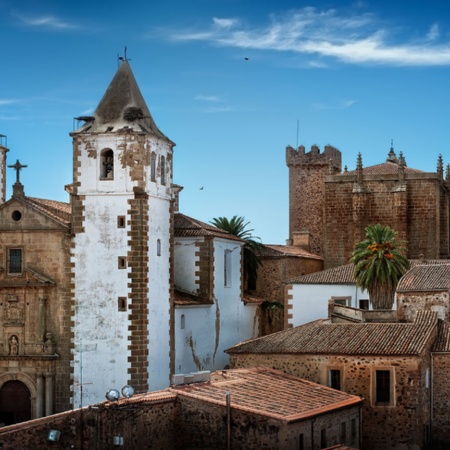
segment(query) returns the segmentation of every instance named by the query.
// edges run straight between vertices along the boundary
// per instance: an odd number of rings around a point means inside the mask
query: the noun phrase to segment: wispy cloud
[[[79,26],[68,22],[61,19],[55,16],[48,15],[38,16],[27,16],[17,13],[13,13],[14,17],[21,21],[22,24],[26,26],[31,27],[38,29],[66,30],[70,30],[80,28]]]
[[[217,96],[199,95],[198,94],[195,98],[195,100],[203,101],[208,102],[220,102],[222,101],[221,97]]]
[[[208,107],[200,109],[199,112],[204,113],[218,113],[229,112],[233,111],[233,108],[231,106],[223,105],[225,106]]]
[[[311,105],[314,109],[325,110],[342,110],[350,108],[350,107],[356,103],[356,100],[348,99],[346,100],[341,100],[337,102],[333,103],[327,103],[315,102]]]
[[[298,10],[290,11],[283,15],[272,15],[267,25],[260,27],[243,26],[241,21],[234,18],[213,18],[211,26],[203,30],[176,31],[171,34],[170,39],[177,41],[208,41],[217,45],[248,49],[287,52],[313,57],[330,58],[344,63],[357,64],[379,64],[395,66],[427,66],[450,65],[450,42],[437,43],[441,33],[438,24],[432,24],[421,40],[417,40],[417,36],[401,41],[395,41],[397,37],[392,30],[400,30],[403,24],[391,24],[384,26],[378,18],[368,13],[344,15],[333,9],[323,11],[310,7]]]
[[[1,99],[0,97],[0,105],[7,105],[15,103],[19,102],[17,101],[19,100],[11,99]]]

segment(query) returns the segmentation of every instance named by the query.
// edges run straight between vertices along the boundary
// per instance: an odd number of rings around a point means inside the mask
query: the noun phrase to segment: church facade
[[[127,60],[123,60],[93,116],[78,117],[79,128],[71,133],[73,141],[73,183],[66,186],[70,203],[28,197],[20,180],[22,165],[19,161],[9,167],[17,172],[12,198],[5,202],[7,146],[0,140],[0,423],[9,424],[103,401],[107,391],[129,385],[138,393],[168,388],[173,374],[201,370],[219,370],[228,364],[228,358],[222,351],[235,343],[257,336],[259,332],[259,304],[244,302],[242,275],[243,242],[237,238],[186,216],[182,224],[177,218],[179,186],[172,183],[172,160],[174,143],[158,129],[143,98]],[[190,224],[194,223],[205,232],[197,233]],[[188,222],[189,237],[184,228]]]
[[[397,231],[399,239],[408,241],[408,258],[413,259],[432,259],[449,258],[449,192],[450,174],[448,170],[444,179],[443,159],[439,156],[436,173],[426,172],[408,167],[402,154],[397,157],[392,146],[385,162],[373,166],[363,167],[362,156],[358,156],[357,165],[355,171],[341,170],[341,152],[334,147],[326,146],[323,152],[315,145],[307,153],[302,145],[296,150],[291,147],[286,148],[286,162],[289,168],[290,223],[290,240],[301,245],[309,245],[312,252],[323,256],[325,269],[348,263],[355,244],[365,238],[365,226],[378,223],[389,226]]]

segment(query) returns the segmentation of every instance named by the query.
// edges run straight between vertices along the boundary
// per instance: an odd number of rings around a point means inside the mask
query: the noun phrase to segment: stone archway
[[[9,425],[30,420],[32,416],[31,409],[31,393],[27,386],[23,382],[16,380],[10,380],[3,384],[0,390],[0,422],[5,425]]]

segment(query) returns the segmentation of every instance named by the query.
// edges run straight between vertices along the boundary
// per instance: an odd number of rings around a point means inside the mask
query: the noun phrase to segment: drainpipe
[[[230,396],[230,391],[226,390],[226,400],[227,420],[227,450],[231,450],[231,417]]]

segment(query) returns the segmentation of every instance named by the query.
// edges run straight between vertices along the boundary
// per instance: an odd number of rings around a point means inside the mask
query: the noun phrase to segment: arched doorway
[[[20,381],[12,380],[5,383],[0,390],[0,422],[5,425],[9,425],[29,420],[31,419],[31,395],[30,391],[25,384]]]

